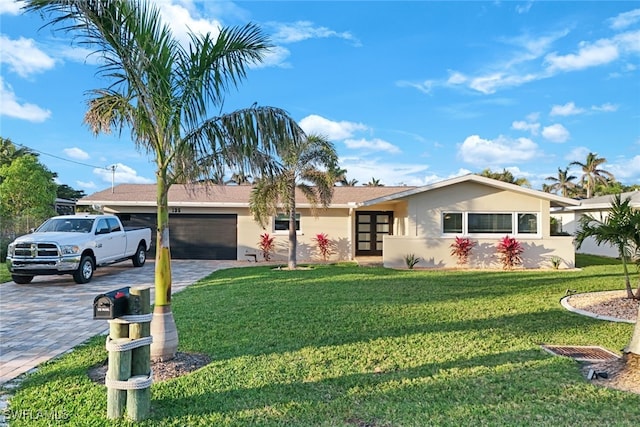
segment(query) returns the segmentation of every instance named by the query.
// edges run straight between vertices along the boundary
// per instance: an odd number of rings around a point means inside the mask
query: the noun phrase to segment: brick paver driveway
[[[93,301],[96,296],[111,290],[127,286],[149,286],[152,290],[152,304],[153,299],[154,261],[148,261],[142,268],[133,268],[129,260],[112,266],[97,269],[91,282],[83,285],[76,284],[70,275],[60,276],[37,276],[29,285],[18,285],[12,282],[0,284],[0,385],[35,367],[41,363],[66,352],[89,338],[108,331],[108,322],[104,320],[93,320]],[[244,264],[234,261],[203,261],[173,260],[172,265],[173,281],[172,288],[174,293],[204,277],[216,270]]]

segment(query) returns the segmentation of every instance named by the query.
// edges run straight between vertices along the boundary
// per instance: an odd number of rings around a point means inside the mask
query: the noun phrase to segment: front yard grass
[[[0,284],[3,283],[5,283],[11,281],[11,276],[8,270],[5,265],[1,265],[0,268]]]
[[[622,289],[623,282],[620,265],[585,266],[582,271],[400,271],[350,265],[317,266],[310,270],[280,271],[265,267],[221,270],[174,296],[173,308],[180,335],[180,351],[208,354],[214,362],[192,374],[152,385],[152,417],[140,425],[157,426],[271,425],[318,426],[507,426],[640,425],[640,395],[595,387],[580,374],[580,365],[571,359],[552,356],[540,349],[540,344],[600,345],[617,352],[629,342],[633,325],[600,321],[565,311],[558,302],[568,289],[584,291]],[[58,360],[46,364],[24,381],[11,400],[12,426],[51,425],[51,416],[57,416],[56,424],[101,426],[128,425],[126,421],[106,421],[106,390],[88,379],[87,369],[106,360],[104,337],[98,337]]]

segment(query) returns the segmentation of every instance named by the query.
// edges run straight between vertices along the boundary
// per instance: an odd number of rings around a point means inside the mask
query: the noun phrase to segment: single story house
[[[581,217],[587,214],[603,222],[606,219],[610,210],[614,194],[594,197],[589,199],[580,200],[580,204],[576,206],[570,206],[552,211],[552,217],[555,218],[561,227],[562,231],[572,235],[577,231]],[[606,243],[598,245],[593,238],[587,238],[583,243],[577,252],[581,253],[611,257],[619,257],[618,249]],[[640,191],[634,191],[621,193],[621,200],[630,199],[630,205],[636,209],[640,209]]]
[[[405,255],[412,254],[423,259],[417,267],[455,267],[456,259],[450,255],[450,245],[457,236],[469,237],[478,243],[471,254],[469,266],[475,268],[500,268],[494,248],[498,240],[506,235],[513,236],[524,245],[523,264],[526,268],[551,267],[551,257],[561,258],[563,268],[572,268],[575,262],[574,249],[571,236],[550,236],[550,209],[577,206],[578,201],[475,175],[469,174],[421,187],[356,187],[336,186],[331,205],[314,217],[307,201],[300,193],[297,198],[298,261],[319,260],[314,239],[318,233],[326,233],[334,245],[331,260],[372,259],[382,261],[386,267],[405,267]],[[254,254],[261,260],[258,248],[259,236],[266,232],[276,237],[275,260],[286,261],[288,220],[286,215],[275,215],[265,230],[255,221],[249,210],[250,186],[212,186],[208,187],[173,185],[169,191],[170,237],[172,258],[246,260]],[[119,215],[125,225],[156,226],[156,193],[154,184],[123,184],[110,189],[95,193],[78,201],[76,205],[93,207],[102,211]]]

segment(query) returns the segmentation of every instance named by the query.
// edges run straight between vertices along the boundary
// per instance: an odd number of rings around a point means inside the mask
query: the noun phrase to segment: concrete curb
[[[572,312],[600,320],[622,323],[626,323],[635,324],[636,322],[631,320],[616,318],[616,317],[600,315],[585,310],[579,309],[574,307],[569,304],[568,299],[573,295],[569,295],[564,297],[560,300],[560,304],[566,309],[571,312]]]

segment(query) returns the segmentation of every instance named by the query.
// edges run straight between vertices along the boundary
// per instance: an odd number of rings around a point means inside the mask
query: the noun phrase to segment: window
[[[527,235],[535,235],[539,233],[538,224],[538,213],[502,213],[452,212],[444,212],[442,216],[442,230],[444,234],[461,234],[465,235],[482,234],[504,234]]]
[[[463,213],[444,213],[443,216],[443,233],[463,233]]]
[[[484,233],[489,233],[508,234],[512,233],[512,214],[496,213],[481,214],[475,213],[468,213],[468,233],[475,233],[479,234]]]
[[[289,218],[288,214],[278,214],[274,219],[274,232],[283,232],[289,230]],[[296,212],[296,231],[299,232],[300,230],[300,214]]]

